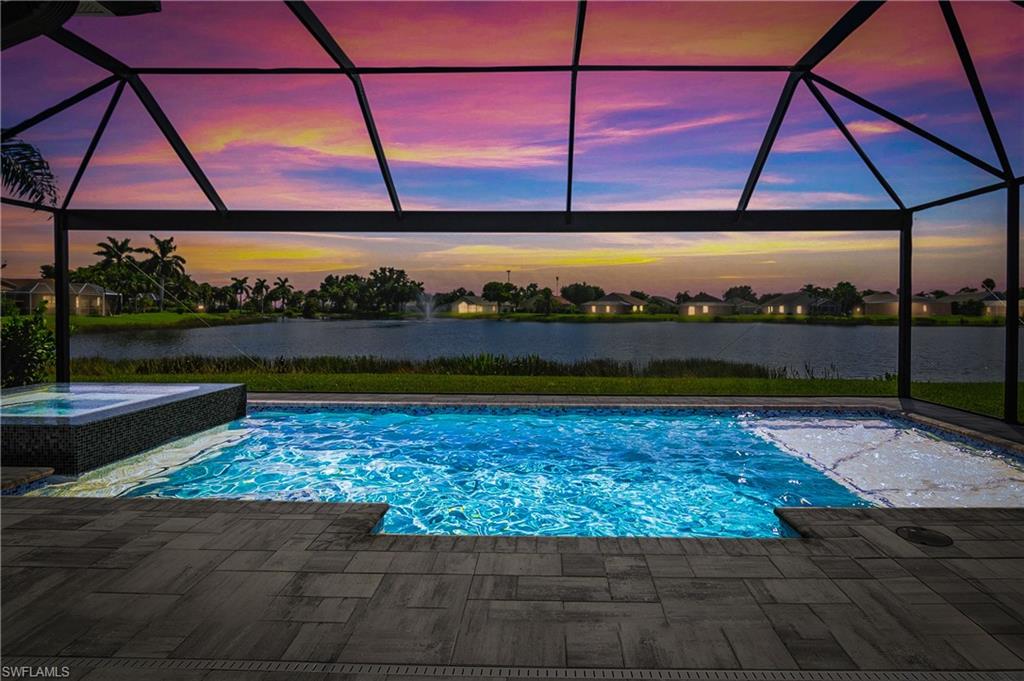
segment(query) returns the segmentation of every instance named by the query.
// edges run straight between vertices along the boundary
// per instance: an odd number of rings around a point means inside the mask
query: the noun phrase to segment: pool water
[[[0,417],[23,417],[64,418],[82,416],[103,410],[134,405],[195,390],[197,386],[181,385],[133,385],[98,383],[74,383],[70,384],[51,384],[5,391],[0,398]]]
[[[869,506],[853,492],[751,430],[741,414],[673,411],[418,409],[295,410],[286,408],[256,409],[249,417],[193,442],[87,474],[70,493],[185,498],[248,498],[290,500],[385,502],[391,505],[378,531],[417,534],[772,537],[792,532],[772,513],[779,506]]]
[[[69,416],[123,404],[125,400],[115,399],[92,399],[86,398],[74,399],[67,397],[54,397],[2,405],[2,415],[24,415]]]

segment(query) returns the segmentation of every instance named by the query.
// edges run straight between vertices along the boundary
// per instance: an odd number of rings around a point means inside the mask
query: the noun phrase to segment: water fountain
[[[431,321],[434,308],[434,294],[423,292],[417,293],[417,305],[423,314],[424,320]]]

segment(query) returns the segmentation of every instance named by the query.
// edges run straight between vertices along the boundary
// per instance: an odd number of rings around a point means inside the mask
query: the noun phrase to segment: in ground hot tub
[[[23,387],[4,391],[0,397],[0,431],[2,435],[2,461],[4,466],[51,466],[57,474],[74,475],[134,455],[155,446],[246,416],[246,390],[243,384],[145,384],[71,383]]]

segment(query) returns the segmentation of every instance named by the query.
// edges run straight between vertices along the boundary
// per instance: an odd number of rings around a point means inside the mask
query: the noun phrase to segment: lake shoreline
[[[128,313],[119,315],[99,316],[71,315],[70,322],[73,334],[95,334],[116,333],[126,331],[146,331],[166,329],[181,330],[210,327],[261,324],[277,322],[280,318],[267,314],[198,313],[154,312],[152,313]],[[47,318],[47,324],[52,329],[55,322],[52,318]]]
[[[551,323],[627,323],[650,322],[752,324],[779,324],[847,326],[898,326],[898,318],[894,316],[861,316],[847,317],[843,316],[773,315],[752,314],[744,315],[705,315],[687,316],[676,314],[563,314],[519,313],[481,314],[436,314],[433,318],[465,321],[476,320]],[[939,317],[914,317],[913,326],[960,327],[996,327],[1005,326],[1005,317],[984,317],[943,316]],[[424,319],[420,316],[409,319]]]
[[[675,314],[565,314],[517,313],[491,314],[438,314],[428,317],[413,313],[375,315],[320,315],[311,318],[284,315],[279,313],[208,313],[144,312],[99,317],[71,315],[71,325],[74,334],[89,334],[168,329],[189,329],[209,327],[275,323],[286,321],[328,322],[405,321],[430,321],[434,320],[506,322],[552,324],[624,324],[654,322],[667,322],[689,324],[756,324],[834,326],[898,326],[898,318],[889,316],[863,317],[764,315],[686,316]],[[1005,325],[1004,317],[977,317],[946,316],[913,318],[914,327],[1001,327]]]

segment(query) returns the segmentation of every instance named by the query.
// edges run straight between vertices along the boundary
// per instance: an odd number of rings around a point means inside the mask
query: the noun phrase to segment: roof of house
[[[527,306],[532,306],[543,303],[543,298],[542,294],[538,293],[522,301],[522,305]],[[568,306],[572,305],[571,301],[559,295],[551,295],[551,303],[556,306]]]
[[[475,296],[465,295],[453,301],[452,304],[453,305],[461,301],[464,301],[471,304],[480,305],[498,305],[496,301],[491,301],[479,296]]]
[[[598,303],[602,304],[623,305],[634,306],[645,305],[647,301],[623,293],[613,292],[595,300],[591,301],[585,304],[593,304]]]
[[[687,302],[711,303],[721,303],[725,302],[716,297],[705,292],[702,291],[693,297]]]
[[[879,304],[899,302],[899,295],[888,292],[881,292],[862,297],[865,304]],[[911,297],[914,302],[920,302],[924,303],[933,302],[938,302],[937,299],[926,296],[915,295]],[[949,302],[944,297],[942,302]]]
[[[55,290],[55,284],[52,279],[32,278],[3,278],[3,284],[4,290],[40,294],[53,294]],[[77,295],[118,295],[116,293],[96,284],[83,282],[73,282],[68,284],[70,293]]]
[[[764,305],[783,305],[791,303],[800,304],[806,303],[810,304],[814,301],[809,294],[805,292],[799,291],[779,295],[765,302]]]
[[[653,295],[649,297],[648,302],[655,302],[667,306],[672,306],[674,307],[678,305],[676,301],[670,298],[663,296],[657,295]]]
[[[1002,296],[992,291],[982,290],[983,291],[966,292],[958,293],[946,296],[937,300],[951,303],[955,302],[980,301],[996,301],[1003,300]]]
[[[724,302],[737,307],[742,306],[747,306],[758,307],[758,303],[736,296],[726,299]]]

